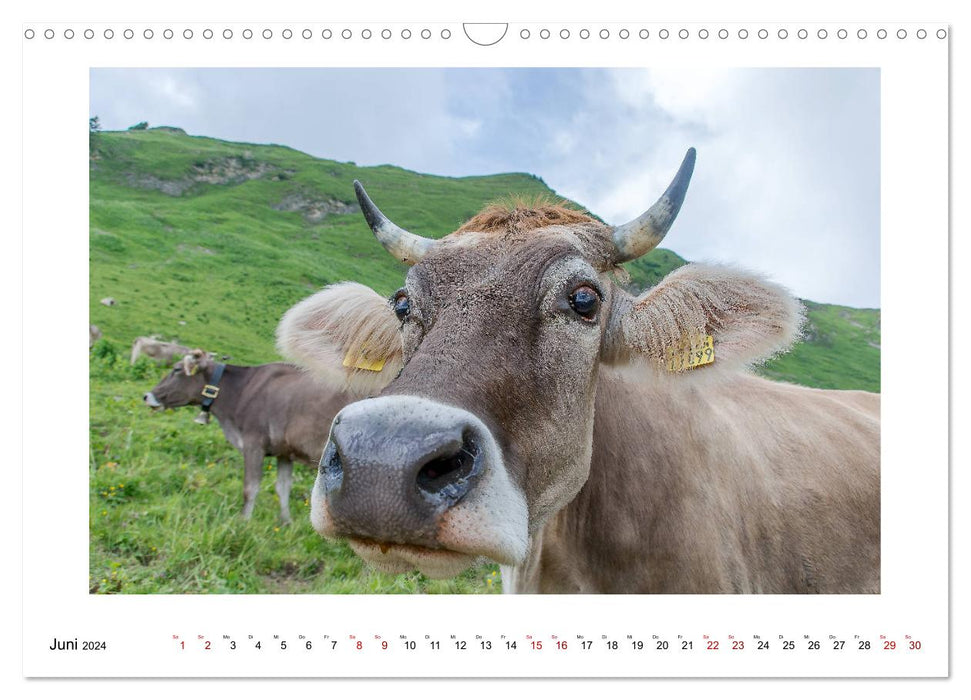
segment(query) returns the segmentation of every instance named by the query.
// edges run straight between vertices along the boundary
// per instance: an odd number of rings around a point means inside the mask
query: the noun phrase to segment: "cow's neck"
[[[240,414],[241,406],[240,396],[248,375],[254,368],[230,365],[226,365],[219,383],[219,394],[210,407],[210,411],[216,418],[228,441],[238,449],[242,449],[241,418]]]
[[[512,588],[517,592],[642,592],[646,591],[607,591],[605,583],[626,579],[611,575],[630,564],[631,560],[644,561],[645,523],[653,523],[665,507],[676,507],[678,490],[682,475],[678,473],[679,457],[668,453],[673,442],[653,433],[658,429],[644,415],[645,411],[676,411],[669,392],[659,391],[649,383],[632,382],[629,376],[621,378],[616,371],[602,369],[598,382],[594,430],[594,445],[589,476],[577,496],[554,516],[532,540],[531,551],[526,563],[513,572]],[[653,464],[654,470],[645,469],[646,464]],[[601,579],[599,573],[609,574]]]

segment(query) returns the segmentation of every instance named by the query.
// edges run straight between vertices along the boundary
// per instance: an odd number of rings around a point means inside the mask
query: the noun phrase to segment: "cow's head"
[[[692,148],[665,194],[641,216],[624,226],[609,227],[582,213],[562,207],[487,209],[441,241],[422,238],[396,226],[376,208],[358,182],[354,186],[369,226],[388,251],[411,267],[403,287],[387,301],[363,285],[345,283],[328,287],[291,308],[279,323],[278,344],[282,352],[316,373],[378,396],[347,405],[334,420],[312,495],[311,520],[322,536],[346,537],[355,551],[382,570],[398,572],[416,568],[433,577],[453,576],[482,556],[512,566],[526,557],[531,535],[576,495],[589,475],[598,371],[602,364],[645,364],[663,382],[665,350],[700,332],[714,334],[720,369],[734,360],[769,352],[794,332],[794,301],[777,287],[731,270],[696,266],[683,268],[637,299],[612,281],[620,263],[642,256],[660,243],[681,207],[696,158]]]
[[[211,375],[214,364],[211,355],[198,348],[183,356],[174,364],[173,368],[152,390],[144,395],[144,402],[153,409],[163,409],[202,404],[202,391],[207,382],[207,377]]]

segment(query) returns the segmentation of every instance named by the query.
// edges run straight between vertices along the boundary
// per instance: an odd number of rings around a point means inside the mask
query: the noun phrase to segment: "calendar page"
[[[59,19],[23,24],[23,223],[24,445],[50,445],[55,463],[23,469],[23,674],[30,678],[884,678],[949,676],[948,318],[949,26],[946,22],[546,20],[484,22],[364,16],[351,22],[318,12],[302,21]]]

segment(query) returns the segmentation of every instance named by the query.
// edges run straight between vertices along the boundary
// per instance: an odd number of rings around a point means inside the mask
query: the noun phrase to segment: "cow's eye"
[[[392,305],[396,315],[400,321],[404,321],[407,317],[410,311],[410,303],[407,294],[403,292],[399,292],[393,299]]]
[[[571,308],[579,315],[586,320],[592,321],[596,315],[600,305],[600,297],[597,291],[588,286],[581,286],[576,289],[570,294],[569,301]]]

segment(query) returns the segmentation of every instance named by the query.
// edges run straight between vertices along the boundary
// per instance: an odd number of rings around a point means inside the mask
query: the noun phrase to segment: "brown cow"
[[[289,498],[292,481],[293,460],[316,466],[328,437],[329,426],[334,416],[351,398],[343,393],[321,385],[303,371],[289,364],[275,363],[256,366],[221,365],[199,349],[192,351],[144,397],[145,403],[155,409],[195,405],[215,415],[227,439],[244,456],[244,502],[242,514],[246,519],[252,515],[262,475],[264,458],[269,455],[277,459],[276,491],[279,497],[282,521],[290,523]]]
[[[755,275],[720,266],[685,265],[635,299],[613,279],[620,263],[640,257],[659,244],[680,209],[694,164],[692,148],[668,190],[645,214],[615,229],[577,212],[557,206],[486,210],[439,242],[408,233],[388,220],[355,182],[364,215],[383,246],[412,269],[389,305],[366,287],[347,283],[326,288],[287,311],[277,332],[283,353],[324,375],[381,386],[380,396],[350,404],[335,418],[312,497],[311,522],[322,536],[347,538],[356,552],[379,569],[394,572],[416,568],[432,577],[453,576],[483,557],[504,564],[504,590],[517,592],[742,593],[876,593],[880,585],[879,396],[865,392],[819,390],[768,381],[752,374],[747,367],[787,348],[799,332],[802,308],[784,289]]]

